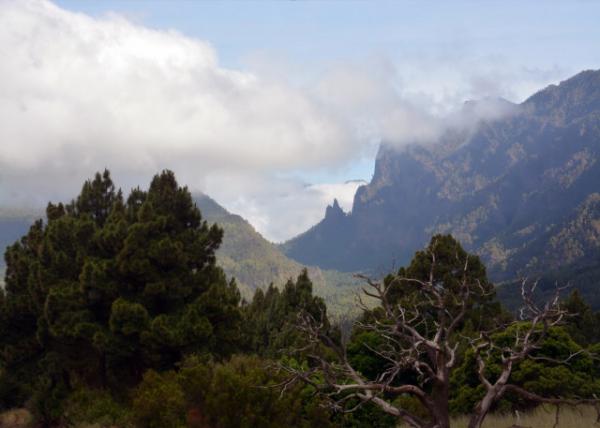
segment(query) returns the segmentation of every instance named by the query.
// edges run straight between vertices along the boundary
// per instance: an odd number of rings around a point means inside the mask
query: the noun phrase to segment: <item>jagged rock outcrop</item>
[[[590,235],[600,219],[598,211],[590,208],[600,187],[600,71],[585,71],[557,85],[553,85],[537,93],[519,105],[513,105],[503,117],[491,119],[481,118],[473,128],[450,128],[436,144],[405,146],[399,149],[392,144],[382,144],[377,158],[372,182],[358,189],[351,213],[335,221],[327,218],[306,232],[282,245],[287,255],[299,261],[342,270],[388,270],[409,260],[414,251],[422,247],[433,233],[452,233],[471,251],[475,251],[482,255],[494,280],[508,280],[518,275],[556,269],[594,253],[600,242]],[[469,103],[466,114],[475,107]]]

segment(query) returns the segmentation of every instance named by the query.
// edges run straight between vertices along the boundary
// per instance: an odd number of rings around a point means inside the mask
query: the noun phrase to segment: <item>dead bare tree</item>
[[[458,363],[459,347],[472,349],[476,356],[478,376],[486,391],[484,396],[474,408],[469,427],[480,427],[493,406],[507,393],[512,393],[537,403],[568,404],[598,403],[597,399],[575,400],[541,397],[509,382],[513,367],[526,358],[539,358],[532,355],[548,334],[549,328],[559,324],[566,315],[559,302],[559,289],[551,301],[542,306],[537,305],[532,297],[536,285],[530,287],[524,280],[521,288],[524,305],[520,319],[506,324],[500,324],[481,332],[478,337],[464,337],[459,331],[473,306],[494,292],[468,275],[469,255],[465,256],[454,275],[459,279],[458,286],[448,287],[441,278],[436,278],[436,253],[432,244],[427,254],[430,259],[429,276],[425,280],[398,276],[386,281],[375,281],[365,276],[359,275],[365,282],[364,294],[378,301],[381,307],[379,316],[355,324],[358,329],[375,332],[382,340],[384,345],[368,349],[386,362],[386,368],[373,379],[368,379],[351,365],[344,342],[331,336],[323,324],[306,314],[301,317],[299,326],[305,333],[309,345],[303,350],[313,364],[311,369],[305,370],[282,366],[289,374],[283,388],[299,381],[311,384],[326,397],[337,411],[351,412],[366,401],[377,405],[385,412],[416,428],[450,428],[449,402],[451,373]],[[388,398],[407,394],[418,399],[428,416],[424,418],[393,402]],[[512,325],[516,333],[512,346],[499,349],[492,339],[493,334]],[[492,381],[486,372],[486,358],[495,352],[501,353],[502,373]],[[399,286],[412,287],[411,298],[396,302],[389,298],[393,289]],[[417,375],[417,382],[407,383],[402,381],[402,375],[411,372]],[[327,358],[322,354],[323,347],[335,354],[336,358]],[[322,381],[316,382],[313,375],[319,373]]]
[[[560,305],[559,301],[561,288],[557,287],[553,298],[542,306],[537,304],[533,297],[537,282],[529,286],[525,279],[521,285],[521,297],[524,304],[520,311],[519,320],[513,322],[514,337],[512,345],[499,348],[488,335],[482,332],[475,340],[470,340],[470,344],[475,353],[477,364],[477,373],[481,383],[485,388],[485,395],[477,404],[470,419],[469,428],[479,428],[492,407],[496,403],[507,393],[512,393],[537,404],[548,403],[557,405],[555,426],[558,426],[560,404],[575,406],[585,404],[597,405],[599,401],[595,398],[585,399],[567,399],[556,397],[543,397],[514,384],[509,383],[511,374],[516,364],[528,358],[548,361],[553,363],[566,364],[582,352],[573,353],[563,360],[558,360],[541,356],[534,356],[533,352],[540,348],[551,327],[559,325],[568,314]],[[501,370],[495,381],[490,380],[486,373],[487,361],[494,351],[500,356],[501,364]]]

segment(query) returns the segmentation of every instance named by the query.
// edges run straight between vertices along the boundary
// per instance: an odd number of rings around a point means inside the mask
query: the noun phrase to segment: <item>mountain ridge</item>
[[[537,273],[566,266],[600,245],[594,241],[579,248],[551,244],[544,236],[559,236],[588,197],[600,189],[600,71],[588,70],[536,92],[504,117],[479,120],[475,129],[449,129],[435,145],[407,145],[399,149],[390,144],[381,144],[371,182],[358,188],[351,212],[336,223],[326,218],[312,228],[282,245],[284,252],[295,260],[344,271],[375,269],[383,264],[388,266],[406,263],[415,251],[422,248],[433,233],[451,233],[469,249],[481,255],[488,266],[491,277],[497,281],[509,280],[518,275]],[[586,225],[596,220],[596,211],[588,209]],[[314,248],[327,245],[315,256]]]
[[[294,279],[301,273],[305,266],[290,259],[282,253],[276,245],[268,241],[257,232],[251,224],[239,215],[231,213],[206,194],[194,194],[194,200],[201,212],[203,219],[209,223],[217,223],[224,231],[223,241],[216,253],[218,263],[229,278],[235,278],[243,298],[250,301],[256,289],[268,287],[270,283],[282,288],[289,279]],[[333,312],[338,314],[346,311],[357,290],[358,281],[349,274],[326,270],[313,266],[306,266],[314,286],[314,292],[324,298]],[[45,217],[37,210],[17,210],[5,208],[0,210],[0,244],[3,254],[5,248],[15,242],[26,233],[30,226],[36,219]],[[0,286],[4,279],[4,258],[0,262]],[[342,210],[337,203],[337,209]]]
[[[241,216],[230,213],[206,194],[197,194],[194,199],[205,219],[211,223],[217,223],[224,231],[224,240],[216,254],[218,263],[230,278],[235,278],[245,298],[250,299],[257,288],[265,288],[271,283],[277,286],[283,286],[290,278],[294,278],[306,268],[313,283],[315,292],[326,300],[329,306],[336,312],[340,312],[345,304],[352,299],[358,283],[351,275],[322,269],[318,267],[303,265],[290,259],[281,252],[277,245],[268,241],[257,232],[252,225]],[[338,203],[337,209],[341,210]]]

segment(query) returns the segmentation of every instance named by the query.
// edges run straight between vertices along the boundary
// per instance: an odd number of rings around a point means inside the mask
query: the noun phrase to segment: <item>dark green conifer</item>
[[[224,233],[216,225],[210,226],[203,220],[187,189],[179,186],[172,171],[164,171],[152,179],[148,192],[135,188],[125,202],[121,191],[115,188],[108,170],[85,182],[79,196],[67,205],[49,203],[47,210],[47,223],[37,221],[26,236],[9,248],[6,254],[6,289],[0,300],[1,308],[0,330],[3,338],[0,347],[1,384],[10,383],[12,378],[19,376],[20,397],[26,398],[34,389],[70,388],[75,384],[121,388],[137,383],[147,369],[169,370],[188,353],[208,353],[217,358],[225,357],[237,349],[240,331],[239,293],[234,282],[227,282],[224,273],[215,264],[215,254]]]

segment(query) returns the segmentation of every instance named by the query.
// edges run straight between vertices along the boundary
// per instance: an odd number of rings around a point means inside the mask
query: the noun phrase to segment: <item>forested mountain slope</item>
[[[221,246],[217,253],[218,264],[224,269],[228,277],[235,277],[239,287],[246,298],[250,297],[256,288],[265,288],[271,283],[277,286],[282,286],[288,280],[297,276],[304,269],[303,265],[288,258],[276,246],[265,239],[244,219],[238,215],[231,214],[207,195],[200,195],[195,197],[196,204],[200,209],[205,219],[211,223],[216,223],[224,229],[224,238]],[[354,294],[358,291],[357,282],[350,274],[321,269],[317,267],[308,267],[309,275],[314,285],[315,293],[324,298],[335,313],[352,301]]]
[[[264,239],[248,222],[238,215],[231,214],[207,195],[196,195],[195,201],[205,219],[210,223],[216,223],[225,230],[223,242],[217,253],[217,262],[225,271],[229,278],[235,278],[239,288],[245,298],[250,299],[256,288],[265,288],[271,283],[278,287],[284,286],[288,279],[297,277],[305,266],[288,258],[273,244]],[[350,274],[321,269],[317,267],[309,267],[308,271],[315,288],[315,292],[325,299],[334,312],[339,312],[351,302],[357,289],[357,281]],[[38,215],[28,212],[0,211],[0,244],[2,251],[26,233],[30,225]],[[3,281],[4,275],[4,258],[0,263],[0,273]]]
[[[413,252],[422,247],[434,232],[453,233],[468,249],[482,255],[494,281],[509,280],[521,275],[533,275],[577,265],[599,263],[597,255],[600,241],[600,71],[584,71],[558,85],[549,86],[513,108],[511,114],[497,120],[481,120],[474,131],[448,131],[437,144],[408,146],[398,149],[390,144],[383,144],[378,154],[372,182],[357,189],[351,214],[332,208],[321,223],[282,246],[287,255],[302,263],[315,264],[324,268],[351,271],[362,269],[376,270],[406,263]]]

